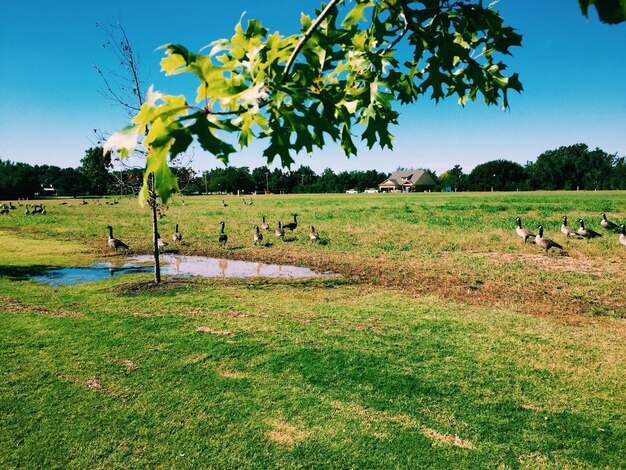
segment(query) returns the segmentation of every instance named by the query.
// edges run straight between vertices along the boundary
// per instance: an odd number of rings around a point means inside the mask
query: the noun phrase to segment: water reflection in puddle
[[[200,276],[205,277],[243,278],[250,277],[293,278],[330,277],[334,274],[316,272],[308,268],[294,266],[230,260],[197,256],[161,255],[161,274],[176,277]],[[103,262],[83,267],[69,267],[54,269],[29,277],[37,282],[44,283],[54,287],[99,281],[126,273],[153,272],[153,258],[150,254],[130,258],[122,264]]]

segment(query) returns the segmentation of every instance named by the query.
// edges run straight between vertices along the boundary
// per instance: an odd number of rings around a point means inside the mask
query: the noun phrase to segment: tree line
[[[442,173],[437,179],[438,185],[442,190],[475,191],[556,190],[603,190],[626,189],[626,159],[615,154],[609,154],[598,148],[592,150],[585,144],[581,143],[543,152],[534,162],[528,162],[524,165],[503,159],[494,160],[476,166],[469,174],[465,174],[459,164]]]
[[[427,169],[436,183],[434,191],[472,191],[565,190],[626,189],[626,162],[624,157],[607,153],[600,149],[590,149],[583,143],[544,152],[534,161],[524,165],[503,159],[498,159],[481,164],[466,174],[459,164],[439,175]],[[231,194],[242,193],[340,193],[352,188],[362,191],[369,188],[376,188],[389,175],[376,170],[335,172],[328,168],[318,175],[309,166],[302,166],[295,170],[239,167],[230,166],[199,173],[188,167],[174,167],[182,194],[221,193]],[[109,194],[137,194],[143,182],[143,169],[114,170],[109,155],[103,153],[101,146],[87,150],[79,168],[62,168],[50,165],[36,165],[0,160],[0,199],[32,198],[35,194],[52,193],[42,188],[54,188],[54,194],[61,196],[101,196]]]

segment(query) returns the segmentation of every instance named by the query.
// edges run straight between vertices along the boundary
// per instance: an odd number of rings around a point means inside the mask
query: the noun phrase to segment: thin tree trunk
[[[153,238],[153,248],[155,264],[154,279],[156,284],[161,284],[160,262],[159,258],[158,237],[157,214],[157,196],[154,190],[154,180],[155,178],[154,173],[151,173],[149,177],[149,193],[151,200],[150,204],[151,208],[152,216]]]

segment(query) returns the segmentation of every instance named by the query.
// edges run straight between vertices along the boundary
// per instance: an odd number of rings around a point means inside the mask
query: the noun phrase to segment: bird
[[[168,242],[160,236],[161,235],[157,232],[156,234],[157,238],[157,244],[158,248],[162,248],[168,245]]]
[[[525,244],[527,242],[528,238],[535,237],[536,235],[532,233],[527,229],[522,228],[521,218],[520,217],[516,217],[516,221],[517,225],[516,230],[517,235],[523,239]]]
[[[619,237],[619,241],[622,245],[626,246],[626,227],[624,224],[620,224],[621,233]]]
[[[250,200],[247,204],[246,202],[247,205],[252,205],[253,203],[253,201],[251,197],[250,196]]]
[[[567,225],[567,216],[564,215],[562,219],[563,221],[561,227],[561,232],[568,238],[571,236],[578,238],[582,237],[573,229]]]
[[[309,236],[311,241],[319,240],[320,238],[318,232],[316,231],[315,230],[314,226],[310,225],[309,228],[310,228],[310,232]]]
[[[182,241],[182,235],[179,231],[179,224],[176,224],[175,233],[172,234],[172,240],[175,242],[179,241],[178,242]]]
[[[218,243],[223,247],[225,247],[228,240],[228,236],[227,235],[224,231],[225,226],[225,222],[221,220],[220,225],[221,223],[221,231],[219,236],[218,237]]]
[[[579,222],[580,226],[577,232],[579,235],[587,239],[602,237],[602,234],[599,233],[591,229],[586,229],[584,224],[584,220],[579,218]]]
[[[255,228],[254,241],[254,245],[263,241],[263,234],[261,233],[260,232],[258,224],[253,227]]]
[[[600,225],[607,230],[611,230],[612,231],[617,230],[619,229],[618,225],[612,222],[607,220],[606,215],[607,214],[603,213],[601,214],[602,218],[600,222]]]
[[[242,201],[244,205],[247,205],[247,203],[245,199],[246,198],[242,198]]]
[[[538,229],[538,233],[535,237],[535,242],[537,245],[545,250],[546,254],[548,254],[549,249],[553,248],[557,248],[562,249],[563,247],[559,244],[550,239],[543,237],[543,226],[539,224]]]
[[[262,216],[262,223],[261,228],[264,230],[269,230],[270,228],[269,224],[265,222],[267,221],[266,220],[265,216]]]
[[[226,201],[222,200],[222,204],[224,208],[229,206],[228,205],[228,204],[224,202]]]
[[[283,225],[283,229],[287,229],[291,231],[292,232],[296,229],[298,225],[297,218],[297,214],[293,214],[294,220],[294,222]]]
[[[78,204],[82,205],[86,205],[89,204],[85,201],[84,197],[81,202]]]
[[[108,244],[112,249],[113,247],[116,251],[120,248],[130,249],[128,248],[130,247],[120,240],[113,237],[113,230],[112,226],[106,226],[109,231]]]
[[[285,233],[284,228],[283,230],[280,220],[278,223],[278,227],[275,231],[276,238],[277,237],[278,237],[284,240]]]

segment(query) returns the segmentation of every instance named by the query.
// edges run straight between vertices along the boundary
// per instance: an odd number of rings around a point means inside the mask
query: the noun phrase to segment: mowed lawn
[[[626,466],[626,300],[625,247],[599,226],[601,212],[617,223],[626,221],[626,192],[551,193],[398,194],[253,196],[252,206],[233,196],[175,197],[160,223],[159,233],[169,238],[178,222],[184,242],[169,245],[165,251],[307,266],[342,274],[338,277],[301,280],[269,279],[175,278],[154,288],[149,274],[125,275],[100,282],[53,288],[27,279],[42,266],[84,265],[96,261],[122,262],[126,255],[106,248],[107,225],[138,254],[150,252],[150,213],[129,198],[114,206],[47,201],[45,216],[25,216],[23,206],[0,219],[0,468],[240,467],[425,468],[476,467],[566,468]],[[533,231],[542,222],[546,235],[564,246],[547,256],[533,243],[526,244],[514,233],[516,215]],[[277,221],[290,222],[297,212],[299,227],[282,242],[266,231],[267,246],[253,246],[254,227],[264,215],[274,229]],[[579,217],[605,237],[593,240],[567,240],[558,229],[565,213],[575,229]],[[222,219],[230,240],[225,250],[216,243]],[[323,237],[320,243],[309,242],[307,226],[313,224]]]

